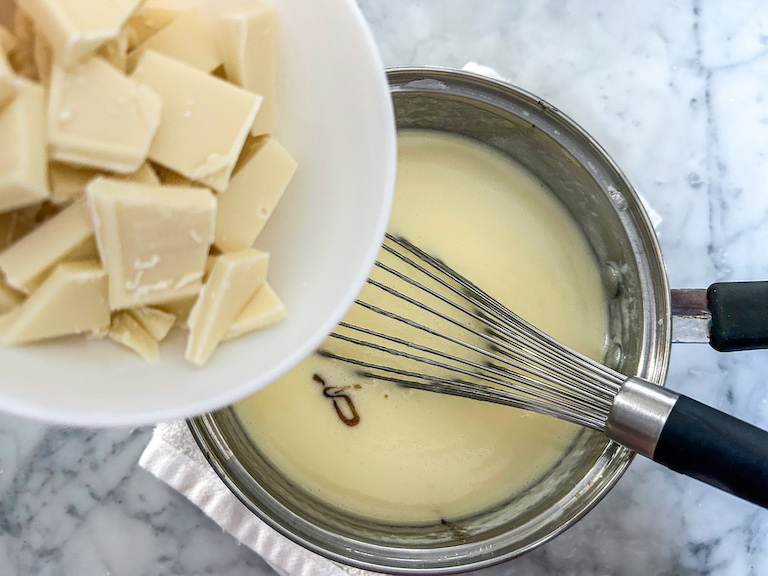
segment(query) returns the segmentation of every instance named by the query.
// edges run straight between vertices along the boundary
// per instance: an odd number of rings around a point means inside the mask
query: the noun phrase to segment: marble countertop
[[[599,141],[663,218],[659,233],[673,287],[704,287],[717,280],[768,279],[768,10],[764,0],[645,2],[618,0],[545,2],[526,0],[514,2],[478,0],[358,0],[378,42],[386,65],[438,65],[459,67],[471,60],[493,67],[512,82],[544,98],[571,116]],[[271,576],[275,575],[257,555],[238,544],[184,499],[135,465],[150,436],[151,429],[95,431],[50,427],[8,416],[0,416],[0,575],[144,576],[163,575]],[[477,573],[486,576],[545,574],[592,575],[755,575],[768,573],[768,512],[638,458],[613,491],[581,522],[554,541],[515,561]],[[676,345],[667,384],[677,390],[768,429],[768,351],[719,355],[706,346]]]

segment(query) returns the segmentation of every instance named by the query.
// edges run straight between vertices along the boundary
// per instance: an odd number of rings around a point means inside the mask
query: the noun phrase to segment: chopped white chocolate
[[[206,17],[198,10],[189,10],[181,13],[175,20],[141,44],[138,48],[129,54],[128,63],[129,70],[133,69],[147,50],[153,50],[198,69],[206,73],[210,73],[222,64],[216,40],[216,33]]]
[[[159,124],[162,103],[160,97],[149,88],[129,78],[100,58],[92,59],[67,71],[56,64],[52,73],[48,119],[49,138],[52,159],[122,173],[132,173],[139,169],[146,159],[150,144]]]
[[[208,189],[187,187],[151,186],[104,178],[95,178],[85,189],[94,224],[99,253],[109,275],[109,288],[110,304],[113,310],[153,304],[196,294],[200,289],[207,256],[212,242],[216,205],[216,199]]]
[[[53,49],[45,37],[36,26],[35,31],[33,53],[38,78],[45,86],[49,86],[54,58]]]
[[[13,48],[8,54],[9,60],[16,73],[30,80],[36,81],[39,80],[36,67],[34,55],[35,35],[35,23],[23,8],[17,6],[14,16],[14,20],[13,24],[15,40]]]
[[[17,41],[14,35],[9,29],[2,25],[0,25],[0,51],[7,57],[14,49],[16,45]]]
[[[221,341],[230,325],[255,293],[265,282],[269,259],[269,254],[253,249],[218,256],[212,271],[200,294],[188,320],[190,331],[188,338],[185,357],[194,364],[201,366],[205,364]]]
[[[284,319],[287,315],[286,309],[283,303],[268,283],[265,283],[256,293],[236,317],[225,333],[223,341],[231,340],[246,334],[272,325]]]
[[[163,100],[162,118],[149,152],[150,159],[192,180],[206,184],[219,192],[224,192],[260,105],[261,97],[149,49],[144,55],[132,76],[136,80],[151,87]]]
[[[110,325],[110,312],[107,301],[107,279],[106,274],[97,261],[65,263],[58,266],[40,287],[21,305],[5,316],[0,335],[0,340],[6,344],[19,344],[62,336],[102,330]]]
[[[197,300],[197,296],[193,296],[177,300],[167,301],[157,305],[157,308],[175,317],[175,326],[187,328],[188,317]]]
[[[0,50],[0,109],[11,101],[15,96],[17,91],[14,80],[15,75],[5,54]]]
[[[157,7],[144,7],[129,18],[124,28],[127,32],[130,50],[134,49],[151,37],[173,22],[179,14],[179,10]]]
[[[27,294],[40,283],[41,277],[45,276],[60,262],[73,259],[72,254],[76,257],[92,254],[93,230],[87,206],[82,200],[73,204],[35,229],[15,243],[0,253],[0,269],[5,274],[6,282],[12,287]]]
[[[188,328],[188,319],[192,309],[197,301],[197,296],[188,297],[178,300],[164,302],[155,306],[159,309],[176,317],[175,325],[184,328]],[[216,256],[208,256],[205,267],[203,282],[207,281],[210,274],[216,261]]]
[[[274,133],[276,94],[276,22],[274,9],[263,2],[254,2],[247,9],[222,16],[219,21],[219,40],[227,77],[233,82],[255,93],[262,95],[264,100],[251,131],[254,136]]]
[[[0,252],[33,230],[38,224],[35,218],[26,213],[26,210],[19,210],[0,214]]]
[[[266,281],[270,255],[252,248],[296,172],[297,163],[272,135],[274,129],[276,90],[276,15],[268,0],[222,0],[209,8],[206,0],[14,0],[12,32],[0,25],[0,343],[14,345],[73,334],[108,337],[150,361],[159,360],[159,344],[177,324],[189,329],[185,356],[192,364],[205,365],[220,343],[278,322],[286,316],[286,307]]]
[[[95,238],[92,236],[85,241],[70,252],[66,254],[62,261],[65,262],[72,262],[84,260],[98,260],[99,256]]]
[[[0,213],[0,251],[5,249],[5,247],[11,244],[15,239],[13,239],[13,230],[15,226],[15,222],[18,215],[16,212]]]
[[[51,201],[56,205],[61,206],[72,202],[83,194],[88,183],[97,176],[105,174],[97,170],[53,162],[49,166],[49,176],[52,194]],[[123,175],[117,175],[113,177],[124,181],[152,185],[161,185],[160,179],[148,163],[144,163],[135,173]]]
[[[58,61],[65,67],[73,66],[93,54],[106,42],[117,37],[126,21],[142,2],[142,0],[104,0],[94,1],[72,0],[19,0],[19,5],[32,16],[53,47]]]
[[[32,215],[36,226],[54,216],[60,212],[62,208],[53,204],[51,201],[46,201],[41,204],[23,209],[25,211],[35,209],[34,215]]]
[[[6,285],[0,279],[0,315],[7,314],[23,302],[24,296]]]
[[[278,141],[271,137],[265,137],[247,151],[237,166],[226,193],[219,196],[215,234],[215,246],[224,252],[242,250],[251,247],[272,213],[294,173],[297,165],[293,159]]]
[[[149,163],[145,163],[135,173],[123,176],[116,177],[121,180],[156,186],[161,185],[161,182],[157,175]]]
[[[152,337],[155,341],[160,342],[165,338],[176,323],[176,316],[172,314],[156,308],[148,307],[141,307],[129,310],[128,313],[136,319],[139,323]]]
[[[52,162],[49,166],[49,175],[51,191],[51,201],[57,205],[61,205],[68,204],[82,195],[88,182],[100,173],[99,171],[87,168],[78,167],[60,163]]]
[[[159,360],[159,348],[157,340],[150,334],[140,322],[127,311],[120,311],[113,314],[111,324],[108,335],[110,339],[130,349],[140,356],[148,362],[155,362]]]
[[[23,79],[17,79],[18,96],[0,110],[0,213],[41,202],[49,197],[47,173],[44,90],[38,85]]]
[[[128,65],[129,39],[129,34],[124,28],[116,38],[105,43],[99,50],[97,54],[120,71],[124,73],[127,71]]]
[[[154,168],[162,184],[176,186],[193,186],[195,185],[193,181],[181,175],[158,164],[154,164]]]
[[[206,281],[215,266],[216,260],[218,256],[209,255],[206,260],[204,272],[204,276],[203,280]]]

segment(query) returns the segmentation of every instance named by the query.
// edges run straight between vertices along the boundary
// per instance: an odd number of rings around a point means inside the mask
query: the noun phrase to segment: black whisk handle
[[[768,432],[685,396],[679,396],[673,407],[659,436],[653,456],[653,460],[675,471],[697,479],[768,509]]]
[[[768,432],[694,400],[636,377],[631,377],[626,380],[615,397],[605,427],[605,434],[613,440],[675,471],[699,480],[768,509]]]

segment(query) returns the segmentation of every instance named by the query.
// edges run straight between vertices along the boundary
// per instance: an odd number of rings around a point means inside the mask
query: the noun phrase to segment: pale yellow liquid
[[[427,522],[464,517],[502,503],[530,485],[557,461],[577,431],[576,426],[521,410],[399,387],[389,383],[358,376],[354,367],[313,355],[275,384],[236,405],[237,413],[257,447],[292,481],[327,502],[362,516],[400,523]],[[558,339],[592,357],[601,359],[606,338],[607,311],[597,266],[583,236],[564,208],[538,180],[513,162],[470,141],[425,131],[400,134],[397,188],[390,229],[438,257],[516,313]],[[330,386],[345,387],[361,420],[352,428],[340,420],[330,399],[322,395],[322,386],[312,379],[318,373]],[[407,333],[383,320],[354,309],[347,318],[372,328]],[[327,348],[379,362],[382,357],[328,341]],[[363,293],[366,300],[397,308],[398,304],[369,285]],[[348,407],[340,403],[346,418],[352,417]],[[399,365],[391,356],[384,362]]]

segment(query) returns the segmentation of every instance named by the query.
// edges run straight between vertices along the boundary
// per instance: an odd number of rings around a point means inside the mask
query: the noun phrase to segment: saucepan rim
[[[190,431],[207,460],[224,483],[247,508],[268,525],[297,544],[329,559],[364,569],[394,574],[454,574],[484,568],[523,554],[547,542],[577,522],[601,500],[623,475],[635,454],[611,441],[601,457],[603,473],[579,497],[579,508],[546,534],[519,547],[490,553],[480,557],[462,554],[463,548],[494,547],[495,542],[483,541],[438,548],[409,549],[369,544],[330,532],[300,517],[279,502],[262,487],[257,485],[258,494],[245,494],[229,470],[233,466],[244,472],[215,419],[215,412],[187,420]],[[591,136],[565,114],[540,98],[511,84],[468,72],[442,67],[402,67],[387,69],[392,96],[408,92],[456,95],[490,106],[503,102],[505,93],[509,102],[520,99],[542,111],[553,124],[563,128],[601,162],[615,183],[620,184],[624,199],[632,208],[633,225],[641,237],[632,239],[635,257],[640,263],[643,306],[645,310],[643,336],[644,348],[641,354],[642,377],[663,386],[668,369],[671,339],[670,291],[662,254],[656,233],[639,196],[613,160]],[[316,538],[305,538],[301,530],[309,530]],[[317,542],[335,542],[333,550]],[[430,557],[441,558],[430,564]]]

